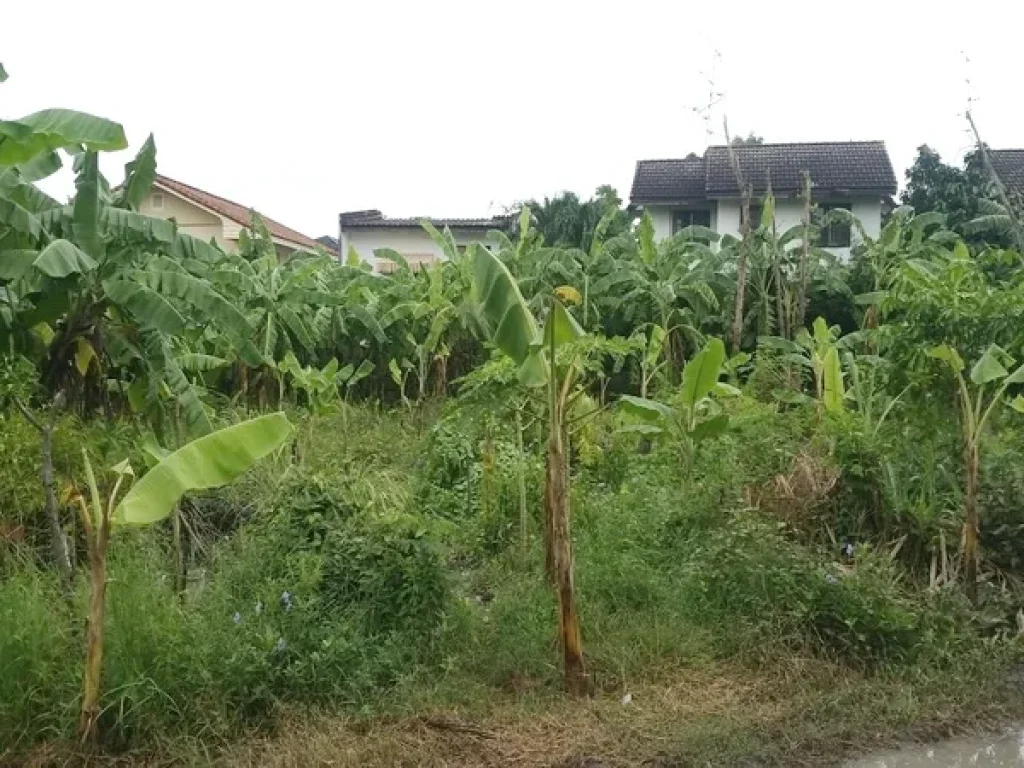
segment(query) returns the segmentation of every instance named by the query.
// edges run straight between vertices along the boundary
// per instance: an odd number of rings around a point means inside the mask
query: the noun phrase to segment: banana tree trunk
[[[974,603],[978,603],[978,541],[980,526],[980,520],[978,490],[979,486],[979,448],[976,440],[969,440],[966,450],[966,517],[964,527],[964,550],[966,589],[969,599]]]
[[[740,242],[737,265],[735,308],[732,326],[731,339],[731,354],[739,354],[741,348],[745,301],[745,296],[747,277],[747,256],[748,242]]]
[[[105,519],[100,522],[99,529],[95,530],[89,521],[88,512],[83,510],[83,523],[86,529],[90,575],[90,593],[86,643],[86,660],[83,683],[83,698],[78,730],[82,744],[96,740],[96,724],[100,711],[99,705],[103,657],[107,546],[109,538],[109,522]]]
[[[559,638],[562,649],[566,689],[572,696],[585,696],[588,691],[578,613],[575,607],[572,546],[570,524],[569,465],[563,426],[564,402],[555,397],[547,449],[545,499],[546,545],[546,567],[557,593]]]
[[[15,403],[28,422],[41,433],[41,468],[40,475],[44,493],[44,511],[50,533],[52,556],[64,587],[69,590],[72,585],[73,575],[70,548],[60,522],[59,508],[52,449],[53,421],[43,422],[32,413],[19,399],[15,398]]]
[[[42,459],[41,478],[45,493],[44,500],[45,512],[50,530],[52,553],[64,587],[70,588],[73,578],[73,572],[67,538],[61,527],[52,452],[52,433],[53,429],[51,424],[43,424],[41,428],[42,442]]]

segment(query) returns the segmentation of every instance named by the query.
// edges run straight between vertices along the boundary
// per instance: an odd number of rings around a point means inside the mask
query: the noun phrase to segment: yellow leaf
[[[47,324],[42,322],[32,327],[32,330],[42,341],[45,346],[49,346],[53,339],[55,334],[51,327]]]
[[[573,305],[579,305],[582,301],[582,297],[578,290],[571,286],[566,285],[556,288],[554,292],[557,298],[566,303]]]
[[[90,342],[83,337],[79,337],[76,342],[75,365],[81,376],[85,377],[93,360],[96,359],[96,354]]]

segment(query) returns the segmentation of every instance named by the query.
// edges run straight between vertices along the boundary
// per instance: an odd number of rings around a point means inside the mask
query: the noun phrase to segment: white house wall
[[[740,200],[719,200],[712,210],[712,228],[721,235],[740,236]],[[852,201],[852,214],[859,219],[868,237],[876,238],[879,234],[881,226],[881,200],[877,198],[857,198]],[[781,233],[802,222],[803,202],[796,198],[777,198],[776,203],[776,229]],[[659,206],[649,206],[645,208],[651,215],[654,226],[656,239],[661,240],[672,235],[672,212],[678,208]],[[844,260],[850,257],[850,248],[830,248],[828,250]],[[859,235],[855,228],[852,234],[852,239],[855,244]]]
[[[340,254],[341,258],[345,259],[349,247],[354,248],[361,258],[377,270],[377,261],[373,251],[380,248],[392,248],[404,256],[418,256],[429,255],[439,260],[445,258],[442,250],[425,231],[418,227],[412,228],[383,227],[381,228],[345,228],[342,239],[344,246]],[[457,230],[451,230],[457,245],[463,246],[479,242],[494,248],[497,243],[478,230]]]

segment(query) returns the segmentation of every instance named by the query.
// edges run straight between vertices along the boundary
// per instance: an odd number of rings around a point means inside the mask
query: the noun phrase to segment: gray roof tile
[[[1003,184],[1009,189],[1024,194],[1024,149],[1004,149],[1002,150],[990,150],[989,154],[994,168]]]
[[[895,194],[898,184],[883,141],[743,145],[734,148],[745,180],[753,186],[755,193],[765,192],[769,182],[776,193],[797,193],[803,188],[803,171],[808,172],[818,193],[858,193],[885,196]],[[737,197],[739,193],[726,146],[711,146],[702,158],[691,157],[683,160],[638,161],[631,195],[633,204],[677,202],[702,198]]]

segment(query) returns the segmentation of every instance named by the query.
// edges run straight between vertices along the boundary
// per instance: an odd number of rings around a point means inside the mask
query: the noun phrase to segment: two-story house
[[[804,205],[801,199],[805,173],[810,174],[813,201],[820,209],[843,208],[851,211],[861,222],[867,235],[876,237],[880,230],[883,208],[897,191],[897,182],[887,150],[882,141],[769,144],[746,144],[734,146],[743,181],[752,189],[751,218],[758,222],[764,194],[770,188],[776,199],[775,218],[780,233],[801,221]],[[631,192],[631,204],[650,213],[658,239],[669,237],[685,226],[703,225],[722,235],[739,236],[742,198],[727,146],[710,146],[702,157],[693,153],[684,159],[638,160]],[[824,229],[819,244],[842,257],[846,257],[857,235],[848,227],[837,225]]]

